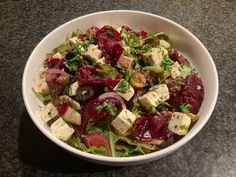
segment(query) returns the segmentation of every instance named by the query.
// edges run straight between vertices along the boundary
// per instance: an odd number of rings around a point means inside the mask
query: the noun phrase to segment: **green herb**
[[[132,63],[134,69],[139,71],[140,70],[142,69],[142,66],[140,65],[138,60],[136,59],[134,59]]]
[[[161,63],[161,67],[162,67],[166,70],[170,68],[174,63],[174,61],[172,61],[166,54],[163,58],[162,62]]]
[[[99,105],[96,107],[96,111],[99,112],[103,110],[106,110],[110,115],[115,116],[118,114],[118,111],[116,107],[115,107],[110,103],[106,101],[104,102],[100,105]]]
[[[127,118],[128,123],[131,125],[133,125],[133,120],[132,122],[131,118]]]
[[[131,87],[129,83],[124,79],[123,79],[115,90],[115,91],[123,93],[127,93],[128,90],[129,92],[130,87]]]
[[[175,86],[170,88],[171,91],[177,91],[181,90],[181,86],[177,85]]]
[[[180,125],[180,129],[184,131],[188,131],[188,129],[189,127],[185,125]]]
[[[187,103],[184,103],[180,105],[180,108],[183,113],[189,112],[190,108],[191,110],[191,105]]]
[[[78,55],[77,55],[73,58],[69,60],[68,59],[65,63],[65,66],[68,68],[71,73],[75,73],[78,69],[78,62],[81,60],[83,60],[83,58],[79,52]]]
[[[107,34],[108,34],[113,37],[114,35],[111,29],[108,29],[106,30]]]

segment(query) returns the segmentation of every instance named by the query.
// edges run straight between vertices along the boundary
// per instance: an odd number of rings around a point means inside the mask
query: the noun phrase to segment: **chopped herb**
[[[106,101],[104,102],[100,105],[96,107],[96,111],[99,112],[103,110],[106,110],[110,115],[115,116],[118,114],[118,111],[116,107],[115,107],[110,103]]]
[[[133,124],[133,120],[132,122],[131,118],[127,118],[127,120],[131,126]]]
[[[180,129],[184,131],[188,131],[188,129],[189,127],[185,125],[180,125]]]
[[[130,87],[131,87],[129,83],[124,79],[123,79],[118,86],[115,91],[123,93],[127,93],[125,92],[129,91]]]
[[[174,61],[172,61],[166,54],[163,58],[161,65],[161,68],[162,66],[165,70],[170,68],[174,63]]]
[[[181,90],[181,87],[177,85],[177,86],[172,87],[171,86],[170,91],[177,91]]]
[[[112,31],[110,30],[112,29],[108,29],[106,30],[107,34],[108,34],[113,37],[114,35]]]
[[[183,113],[189,112],[190,108],[191,110],[191,105],[187,103],[184,103],[180,105],[180,108]]]

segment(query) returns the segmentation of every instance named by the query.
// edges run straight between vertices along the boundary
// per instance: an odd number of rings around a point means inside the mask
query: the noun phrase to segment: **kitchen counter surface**
[[[192,1],[188,0],[165,1],[155,0],[133,0],[129,1],[119,0],[111,2],[105,1],[97,1],[53,0],[47,1],[25,0],[0,0],[0,79],[1,83],[0,92],[0,177],[28,177],[32,176],[45,177],[59,176],[68,177],[76,176],[91,177],[193,177],[236,177],[236,117],[235,113],[236,107],[236,47],[236,1],[230,0],[219,0],[215,1],[201,0]],[[76,158],[55,145],[38,130],[31,120],[24,105],[21,90],[22,73],[26,62],[32,50],[41,39],[52,30],[67,21],[82,15],[98,11],[112,9],[124,9],[139,10],[157,14],[170,19],[182,25],[198,37],[210,52],[216,64],[219,76],[220,84],[219,97],[214,111],[209,121],[199,134],[183,147],[165,158],[149,163],[137,166],[125,167],[111,167],[93,164]]]

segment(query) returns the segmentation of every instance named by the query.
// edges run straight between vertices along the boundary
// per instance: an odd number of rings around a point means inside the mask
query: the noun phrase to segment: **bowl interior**
[[[96,13],[77,18],[64,24],[53,31],[44,38],[36,47],[30,56],[26,65],[23,77],[22,90],[23,88],[23,95],[26,107],[32,119],[39,129],[49,138],[57,144],[75,154],[88,159],[100,163],[111,164],[108,162],[113,162],[113,165],[137,164],[157,159],[170,153],[189,141],[205,124],[209,118],[214,108],[218,92],[218,77],[214,63],[210,55],[201,42],[188,31],[179,25],[162,17],[142,12],[132,11],[109,11]],[[186,57],[187,57],[200,74],[205,88],[205,97],[201,108],[199,114],[201,118],[184,138],[172,145],[162,150],[149,154],[141,156],[124,158],[118,158],[102,157],[82,152],[71,147],[54,137],[47,126],[43,124],[40,118],[35,114],[35,110],[42,104],[34,95],[32,91],[32,87],[39,76],[39,68],[42,64],[46,56],[51,50],[64,41],[67,34],[72,31],[79,29],[85,30],[93,26],[101,27],[106,24],[116,27],[124,25],[128,26],[135,30],[145,29],[145,31],[160,32],[164,32],[168,35],[174,46],[176,48]]]

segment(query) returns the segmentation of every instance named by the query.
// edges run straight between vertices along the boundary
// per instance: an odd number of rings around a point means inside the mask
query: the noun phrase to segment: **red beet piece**
[[[115,87],[116,84],[120,81],[122,77],[121,75],[117,75],[115,79],[109,78],[101,78],[97,76],[96,75],[96,69],[102,69],[102,67],[98,66],[88,66],[84,67],[81,67],[78,74],[80,81],[81,84],[84,84],[98,86],[105,86],[111,89]]]
[[[87,30],[90,34],[95,35],[96,35],[99,29],[98,27],[92,27]]]
[[[48,69],[63,69],[64,66],[63,61],[65,60],[62,59],[50,57],[50,59],[49,57],[46,61],[46,64]]]
[[[121,39],[121,37],[118,31],[117,31],[113,28],[110,26],[105,26],[98,30],[98,31],[96,34],[97,42],[99,49],[102,50],[103,54],[105,57],[108,64],[116,65],[117,62],[123,52],[124,49],[122,47],[120,43]]]
[[[96,132],[94,132],[90,133],[91,134],[85,136],[84,142],[85,144],[88,148],[93,147],[94,147],[98,148],[102,146],[103,147],[106,149],[108,156],[111,156],[111,150],[109,144],[109,143],[106,137],[100,133]]]
[[[163,114],[159,116],[159,115],[152,113],[148,113],[150,114],[144,114],[140,117],[136,119],[133,134],[134,138],[142,142],[145,142],[150,141],[156,139],[160,140],[165,140],[169,138],[172,134],[168,129],[167,126],[168,119],[170,116],[170,114],[168,113],[163,113]]]
[[[181,104],[186,103],[191,105],[191,107],[190,112],[195,114],[198,113],[199,110],[201,106],[204,96],[204,88],[201,79],[195,74],[190,74],[185,80],[177,81],[171,81],[167,84],[170,92],[170,99],[169,101],[170,103],[175,109],[180,110],[179,108]]]
[[[169,52],[169,56],[173,61],[177,61],[179,64],[184,64],[185,60],[183,56],[180,54],[179,54],[177,50],[170,50]]]

